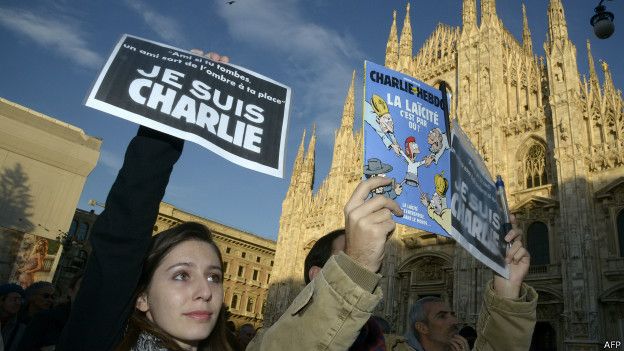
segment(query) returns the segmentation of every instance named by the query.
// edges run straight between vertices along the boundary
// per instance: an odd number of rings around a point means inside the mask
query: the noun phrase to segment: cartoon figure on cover
[[[415,136],[409,134],[404,141],[404,149],[400,146],[395,135],[394,123],[387,104],[381,96],[373,94],[368,104],[370,113],[365,113],[364,120],[378,135],[388,151],[392,150],[396,156],[401,157],[405,162],[406,166],[404,179],[399,183],[395,181],[390,185],[378,188],[371,192],[371,196],[380,195],[395,199],[403,193],[403,185],[417,188],[420,193],[420,201],[425,207],[430,218],[439,224],[441,228],[450,234],[451,222],[451,213],[446,201],[446,193],[448,189],[448,181],[444,176],[444,171],[435,175],[433,181],[435,188],[432,197],[422,190],[418,169],[422,167],[429,167],[433,165],[437,165],[444,152],[450,149],[447,135],[436,127],[431,129],[427,134],[428,154],[419,159],[421,152]],[[393,170],[393,166],[384,162],[379,158],[369,158],[364,166],[364,173],[366,178],[377,176],[385,176]],[[424,184],[432,184],[428,182]]]
[[[389,111],[387,104],[382,97],[373,94],[370,104],[374,113],[372,114],[369,113],[365,114],[364,118],[367,124],[371,126],[379,136],[386,147],[393,150],[397,156],[401,154],[401,149],[394,134],[394,123]]]
[[[447,207],[446,194],[449,186],[448,181],[444,176],[444,170],[441,173],[434,176],[434,181],[435,191],[432,197],[429,200],[429,196],[426,192],[421,194],[421,202],[427,209],[428,216],[436,221],[448,234],[451,230],[451,209]]]

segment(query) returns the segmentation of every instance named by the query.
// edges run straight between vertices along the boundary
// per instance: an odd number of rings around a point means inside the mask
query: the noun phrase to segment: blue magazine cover
[[[406,214],[402,217],[395,217],[396,222],[405,225],[444,236],[451,236],[450,194],[451,176],[450,169],[450,142],[447,118],[443,110],[444,102],[441,91],[409,76],[368,61],[365,61],[365,83],[363,103],[364,137],[364,174],[366,178],[378,176],[390,177],[394,179],[392,184],[375,190],[375,195],[388,197],[395,200]]]

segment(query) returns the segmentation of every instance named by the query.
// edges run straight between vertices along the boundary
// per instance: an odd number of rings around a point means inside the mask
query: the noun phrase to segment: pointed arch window
[[[624,209],[619,211],[619,213],[617,217],[617,230],[619,242],[620,253],[620,257],[624,257]]]
[[[545,223],[538,221],[532,223],[529,227],[527,233],[527,249],[531,255],[531,265],[545,265],[550,264],[550,254],[549,243],[548,228]]]
[[[543,145],[539,144],[535,144],[529,148],[526,154],[523,165],[525,178],[525,185],[527,189],[530,188],[537,187],[548,184],[548,179],[546,163],[546,151]]]

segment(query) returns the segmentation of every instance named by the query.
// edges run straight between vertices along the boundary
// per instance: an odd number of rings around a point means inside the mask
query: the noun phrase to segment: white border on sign
[[[84,105],[99,110],[141,125],[196,143],[224,158],[243,167],[276,177],[283,178],[284,168],[284,156],[290,109],[291,88],[265,76],[236,65],[226,64],[251,75],[282,87],[286,89],[286,94],[279,152],[278,167],[274,168],[252,161],[231,153],[195,134],[179,130],[164,124],[118,107],[97,99],[95,97],[107,72],[121,47],[127,38],[133,38],[154,44],[160,46],[189,54],[190,55],[199,56],[188,51],[184,50],[168,45],[127,34],[124,34],[116,45],[101,71],[90,92]]]

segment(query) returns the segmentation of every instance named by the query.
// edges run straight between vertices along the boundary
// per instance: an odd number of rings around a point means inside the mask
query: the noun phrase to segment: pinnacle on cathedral
[[[523,47],[526,53],[531,56],[533,55],[532,48],[532,42],[531,33],[528,25],[528,21],[526,13],[526,7],[524,3],[522,4],[523,22]]]
[[[399,47],[397,30],[396,23],[396,16],[397,12],[394,9],[392,23],[386,47],[385,62],[385,66],[395,70],[398,63],[399,57]]]
[[[410,4],[407,2],[405,19],[404,20],[399,43],[399,53],[398,64],[396,70],[400,71],[406,74],[411,74],[412,68],[412,59],[413,61],[412,52],[412,44],[413,46],[412,32],[409,13],[410,9]]]

